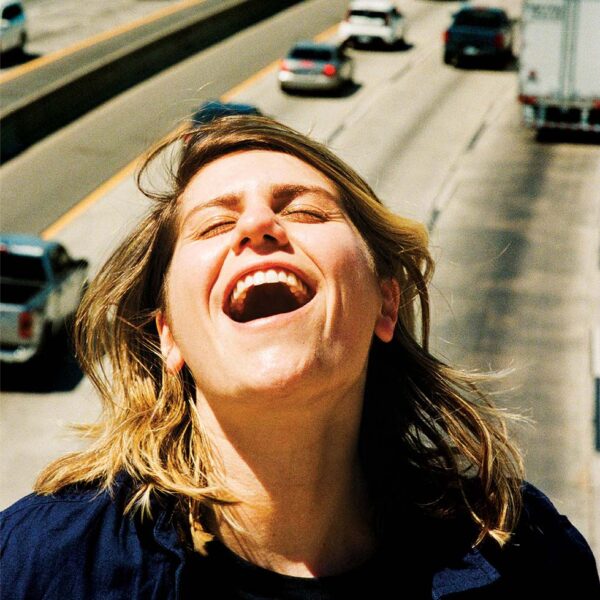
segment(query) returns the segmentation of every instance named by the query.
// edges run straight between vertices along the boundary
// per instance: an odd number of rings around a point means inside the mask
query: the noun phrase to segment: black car
[[[444,34],[444,54],[443,59],[446,64],[455,64],[470,59],[478,59],[496,61],[508,61],[512,55],[513,34],[511,21],[505,11],[499,8],[475,7],[465,7],[454,14],[452,23]]]

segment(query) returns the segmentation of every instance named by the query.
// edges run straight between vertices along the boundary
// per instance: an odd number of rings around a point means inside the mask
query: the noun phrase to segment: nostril
[[[253,244],[253,240],[250,236],[245,236],[240,240],[239,245],[240,248]],[[262,242],[273,243],[277,243],[277,238],[270,234],[263,234],[262,237]],[[257,238],[254,243],[257,243],[261,238]]]

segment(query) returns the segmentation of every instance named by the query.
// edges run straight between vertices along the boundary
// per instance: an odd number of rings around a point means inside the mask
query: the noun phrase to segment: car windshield
[[[294,48],[290,54],[290,58],[295,59],[317,61],[330,61],[333,57],[333,53],[329,49],[323,48]]]
[[[351,19],[353,17],[367,18],[372,19],[385,20],[386,16],[386,13],[377,11],[369,10],[352,10],[350,14]]]
[[[2,279],[10,279],[28,281],[46,281],[46,275],[41,257],[17,255],[7,252],[0,252],[0,274]]]
[[[455,25],[491,28],[496,28],[500,27],[506,23],[506,19],[501,14],[482,11],[466,11],[458,14],[455,19]]]
[[[220,117],[235,115],[260,115],[260,111],[251,105],[231,104],[207,103],[199,108],[194,114],[192,119],[195,123],[200,124],[209,122]]]
[[[22,8],[17,4],[13,4],[5,7],[2,11],[1,18],[7,20],[13,20],[19,17],[23,14]]]

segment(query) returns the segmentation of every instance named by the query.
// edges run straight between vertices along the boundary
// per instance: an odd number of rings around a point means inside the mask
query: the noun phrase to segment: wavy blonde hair
[[[165,284],[177,233],[178,199],[198,170],[217,158],[236,151],[262,149],[291,154],[316,168],[335,184],[347,214],[369,246],[379,277],[394,277],[400,284],[402,297],[400,315],[393,341],[387,345],[375,340],[370,351],[363,420],[359,443],[364,467],[375,505],[382,515],[399,510],[403,503],[432,518],[451,518],[466,514],[475,527],[477,543],[489,536],[502,544],[515,526],[521,504],[522,463],[518,451],[507,436],[506,418],[478,388],[479,377],[455,370],[431,355],[428,348],[429,328],[428,284],[433,268],[425,227],[391,212],[379,200],[365,181],[326,147],[273,120],[261,117],[229,116],[172,136],[150,152],[137,176],[138,186],[154,202],[152,209],[109,259],[87,290],[76,319],[75,336],[76,348],[82,367],[100,393],[104,410],[98,423],[82,427],[82,433],[93,440],[88,448],[55,460],[38,476],[36,492],[49,495],[68,485],[88,483],[110,490],[119,472],[128,472],[134,484],[127,510],[136,508],[149,513],[152,498],[163,493],[176,497],[183,512],[190,508],[195,516],[208,511],[220,511],[233,500],[195,409],[193,379],[186,369],[176,376],[165,369],[153,320],[158,310],[165,310]],[[160,158],[170,153],[173,165],[169,168],[169,190],[161,192],[147,189],[144,178]],[[197,549],[210,537],[195,518],[193,522]]]

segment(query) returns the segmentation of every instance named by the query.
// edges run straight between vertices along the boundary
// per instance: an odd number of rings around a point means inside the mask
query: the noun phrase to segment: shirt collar
[[[467,591],[484,587],[492,584],[500,578],[500,574],[497,570],[483,555],[478,549],[473,548],[460,559],[434,573],[432,584],[432,600],[440,600],[448,595]]]
[[[500,574],[497,570],[484,556],[477,548],[471,548],[464,554],[448,561],[447,565],[434,571],[432,579],[432,600],[441,600],[449,595],[468,591],[485,587],[494,583],[500,578]],[[186,557],[186,552],[179,538],[173,519],[173,502],[159,503],[153,509],[156,519],[153,529],[153,535],[158,544],[167,552],[176,556],[179,560],[178,575],[177,580],[180,580]]]

